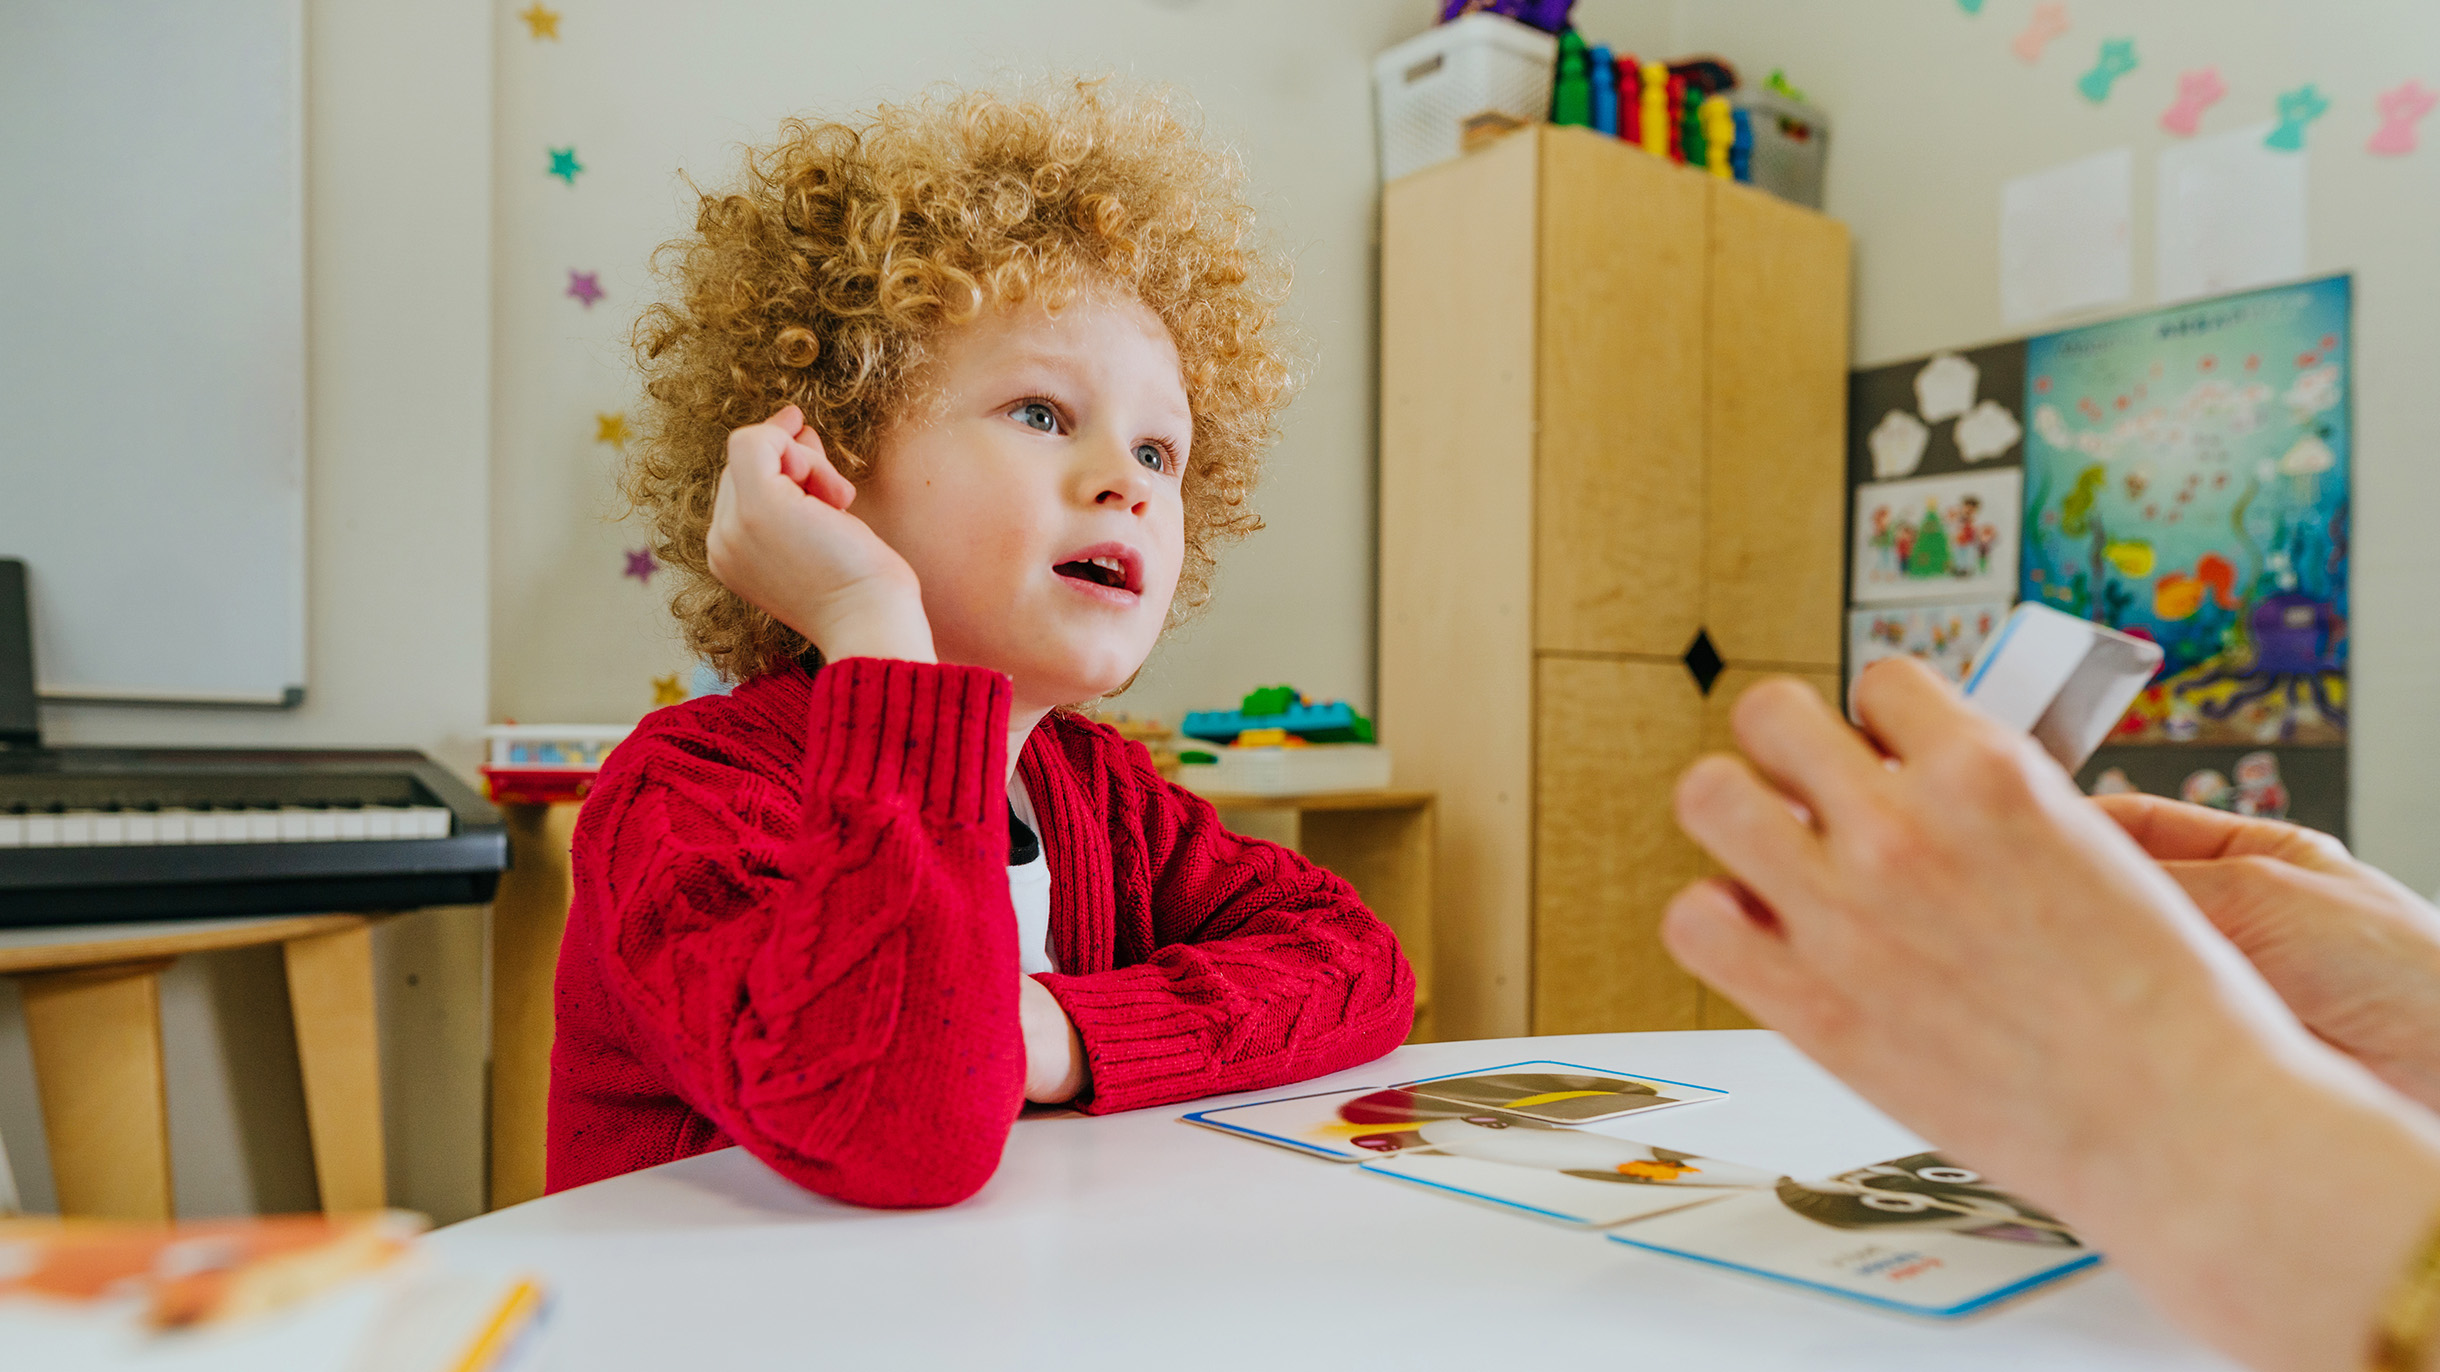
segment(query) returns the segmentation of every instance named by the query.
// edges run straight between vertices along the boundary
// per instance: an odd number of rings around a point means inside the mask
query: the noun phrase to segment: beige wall
[[[1311,343],[1313,383],[1289,413],[1257,502],[1270,527],[1227,557],[1212,609],[1161,648],[1127,705],[1171,716],[1276,680],[1369,703],[1371,697],[1374,159],[1369,66],[1373,54],[1429,24],[1431,0],[1351,0],[1319,6],[1287,0],[929,0],[921,6],[763,3],[704,8],[609,0],[568,13],[558,43],[505,36],[500,53],[497,200],[499,296],[494,424],[493,706],[517,718],[629,721],[651,706],[651,677],[684,668],[659,592],[621,578],[621,550],[643,543],[635,528],[610,523],[613,450],[593,442],[595,413],[629,406],[635,387],[621,339],[650,288],[646,255],[691,220],[681,173],[715,185],[732,170],[740,140],[768,140],[784,115],[812,111],[846,114],[937,80],[988,81],[1001,72],[1112,70],[1183,86],[1248,161],[1264,227],[1298,265],[1291,315]],[[608,298],[589,313],[563,295],[568,269],[600,270]],[[546,175],[546,148],[574,144],[586,168],[573,189]]]
[[[2357,477],[2353,645],[2354,837],[2361,852],[2425,892],[2440,886],[2440,708],[2440,623],[2430,592],[2440,581],[2440,412],[2428,374],[2440,351],[2440,130],[2426,122],[2423,151],[2404,159],[2366,155],[2375,94],[2415,75],[2429,83],[2440,57],[2440,6],[2395,0],[2132,0],[2070,7],[2076,28],[2033,67],[2010,54],[2007,41],[2025,26],[2033,0],[1991,0],[1973,17],[1946,0],[1685,0],[1677,5],[1673,41],[1680,51],[1719,50],[1755,76],[1779,65],[1830,114],[1833,128],[1827,210],[1852,225],[1857,245],[1856,360],[1862,366],[2024,332],[2002,326],[1997,285],[1997,210],[2002,181],[2111,147],[2136,150],[2134,300],[2109,314],[2151,303],[2152,153],[2172,140],[2155,122],[2174,97],[2179,70],[2216,63],[2231,93],[2203,117],[2206,135],[2269,119],[2275,94],[2311,80],[2333,100],[2310,134],[2310,273],[2355,272]],[[2105,37],[2132,36],[2141,65],[2097,108],[2073,88]]]
[[[287,713],[50,707],[42,721],[51,742],[417,746],[466,765],[488,710],[491,64],[495,17],[479,0],[432,0],[414,5],[309,0],[307,50],[309,411],[309,694],[303,707]],[[276,952],[186,959],[163,979],[180,1210],[207,1215],[307,1204],[313,1195]],[[378,946],[394,1200],[448,1217],[474,1212],[482,1199],[482,911],[460,910],[418,915],[385,927]],[[47,1208],[52,1197],[14,991],[0,991],[0,1123],[30,1208]]]

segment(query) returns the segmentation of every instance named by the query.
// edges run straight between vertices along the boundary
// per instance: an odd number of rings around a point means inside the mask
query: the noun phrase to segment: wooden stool
[[[554,1029],[553,992],[556,964],[572,893],[570,844],[581,801],[548,804],[501,804],[511,844],[511,866],[502,876],[492,910],[492,1031],[490,1208],[497,1209],[542,1196],[545,1182],[547,1096]]]
[[[354,914],[0,930],[0,972],[19,982],[60,1212],[64,1216],[167,1221],[174,1213],[158,983],[160,973],[182,954],[277,944],[283,948],[315,1168],[325,1212],[379,1209],[387,1202],[369,917]]]

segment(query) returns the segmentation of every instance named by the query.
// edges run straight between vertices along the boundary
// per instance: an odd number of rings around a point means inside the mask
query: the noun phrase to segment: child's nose
[[[1147,509],[1154,487],[1155,474],[1134,458],[1134,444],[1121,442],[1096,446],[1095,460],[1088,465],[1080,490],[1095,507],[1120,507],[1138,515]]]

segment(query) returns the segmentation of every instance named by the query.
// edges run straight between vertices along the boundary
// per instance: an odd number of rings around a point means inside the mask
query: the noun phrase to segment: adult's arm
[[[2335,838],[2302,827],[2131,793],[2095,801],[2175,879],[2219,931],[2240,948],[2306,1027],[2424,1106],[2440,1111],[2440,911],[2387,874],[2354,858]]]
[[[673,1090],[738,1143],[797,1184],[848,1203],[887,1207],[948,1205],[977,1191],[993,1172],[1021,1103],[1024,1058],[1018,1018],[1016,939],[1005,870],[1006,677],[979,669],[851,657],[826,665],[813,681],[801,791],[739,777],[683,738],[655,737],[644,760],[613,777],[601,837],[599,960],[637,1048]],[[771,806],[801,807],[795,824],[766,825]]]
[[[2173,1320],[2237,1357],[2268,1370],[2360,1367],[2381,1298],[2440,1211],[2440,1125],[2304,1029],[2177,884],[2027,740],[1975,714],[1920,664],[1896,660],[1869,668],[1854,694],[1867,739],[1796,682],[1765,682],[1738,703],[1733,722],[1745,758],[1705,758],[1679,785],[1680,821],[1734,878],[1694,885],[1669,908],[1664,935],[1680,960],[1926,1139],[2080,1226]]]
[[[1299,1081],[1361,1064],[1394,1049],[1411,1030],[1416,982],[1391,930],[1369,911],[1349,883],[1286,848],[1229,833],[1207,801],[1161,777],[1141,746],[1128,746],[1124,770],[1112,780],[1112,801],[1141,836],[1140,859],[1151,874],[1155,946],[1146,961],[1096,974],[1040,976],[1074,1024],[1087,1055],[1088,1093],[1075,1103],[1088,1113],[1105,1113]]]

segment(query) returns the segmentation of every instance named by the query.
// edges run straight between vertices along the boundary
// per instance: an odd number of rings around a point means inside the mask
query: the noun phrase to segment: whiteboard
[[[28,562],[39,690],[47,698],[295,705],[305,686],[305,383],[302,0],[7,0],[0,4],[0,554]]]

